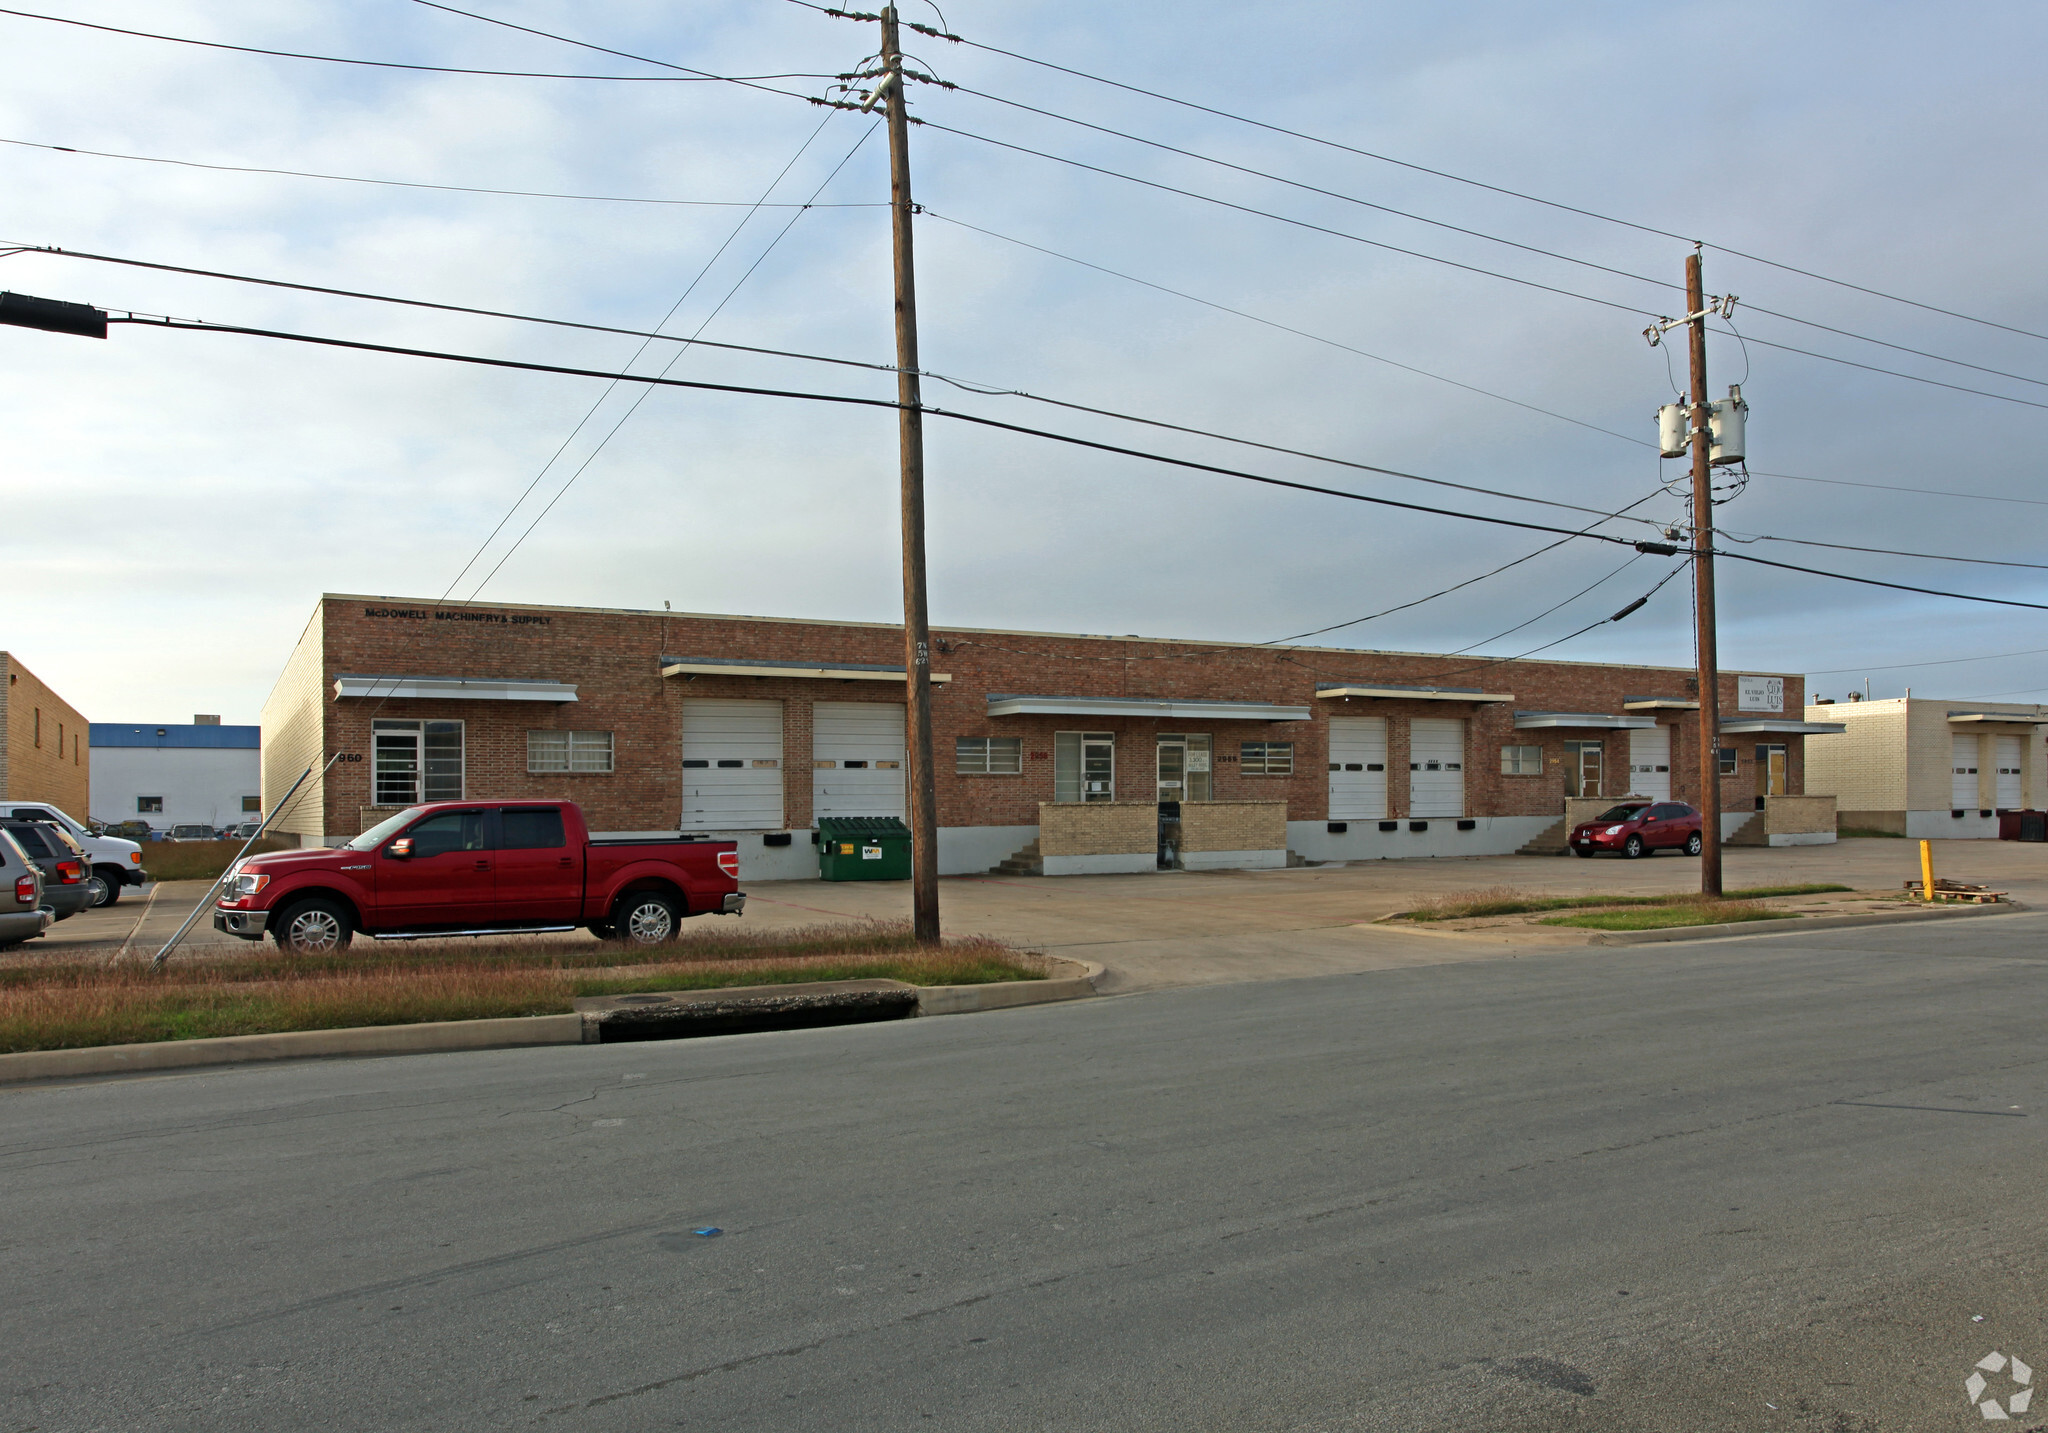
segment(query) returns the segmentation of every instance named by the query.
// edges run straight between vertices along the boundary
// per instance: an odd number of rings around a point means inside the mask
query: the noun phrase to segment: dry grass
[[[961,937],[934,951],[916,945],[906,924],[871,922],[782,931],[706,932],[654,949],[543,937],[507,940],[359,944],[338,955],[311,959],[282,956],[267,946],[225,957],[174,960],[164,972],[151,973],[146,958],[114,964],[52,958],[22,962],[0,972],[0,1053],[200,1037],[568,1012],[574,996],[886,977],[921,986],[1044,978],[1046,961],[987,937]]]
[[[1683,906],[1703,903],[1699,893],[1634,895],[1602,894],[1571,896],[1539,896],[1507,887],[1490,887],[1427,898],[1403,916],[1410,921],[1429,922],[1576,909]],[[1737,889],[1726,892],[1722,904],[1779,897],[1851,891],[1851,886],[1822,883]],[[1668,924],[1703,923],[1675,921]],[[1615,926],[1606,928],[1652,928]]]

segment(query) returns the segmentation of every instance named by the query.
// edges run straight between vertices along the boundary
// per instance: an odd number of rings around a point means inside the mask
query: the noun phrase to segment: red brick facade
[[[1034,826],[1038,803],[1053,800],[1053,733],[1080,729],[1115,733],[1117,799],[1154,799],[1153,741],[1158,732],[1207,733],[1213,738],[1215,801],[1286,801],[1290,820],[1319,821],[1327,815],[1327,718],[1338,715],[1386,717],[1389,818],[1407,816],[1408,721],[1416,716],[1466,719],[1466,815],[1529,817],[1562,813],[1564,740],[1603,739],[1625,753],[1626,731],[1514,728],[1516,710],[1621,714],[1625,697],[1691,698],[1692,674],[1681,669],[1529,661],[1487,664],[1471,657],[943,629],[934,629],[933,671],[952,676],[934,695],[935,759],[941,827]],[[533,606],[443,609],[419,600],[328,596],[312,631],[320,633],[319,686],[295,699],[318,702],[326,756],[343,753],[324,780],[324,836],[353,835],[372,801],[371,718],[463,719],[467,798],[564,796],[580,802],[596,830],[673,830],[679,817],[682,702],[688,697],[778,699],[783,705],[784,826],[800,832],[811,824],[811,703],[903,700],[890,681],[708,675],[663,678],[661,658],[902,665],[902,637],[896,626]],[[989,716],[988,694],[1252,701],[1310,708],[1312,720],[1275,722],[1132,716]],[[573,682],[576,702],[335,698],[334,678],[343,673]],[[527,732],[548,729],[612,732],[615,770],[607,775],[528,774]],[[1512,702],[1317,698],[1318,683],[1464,687],[1514,695]],[[1021,775],[958,775],[954,764],[956,737],[1021,736],[1025,761]],[[1727,810],[1753,808],[1755,741],[1786,745],[1789,792],[1801,792],[1801,737],[1727,738],[1740,752],[1738,773],[1722,782]],[[1695,713],[1662,712],[1672,729],[1672,796],[1694,800],[1697,766]],[[1243,741],[1293,742],[1293,776],[1245,776],[1237,758]],[[1500,747],[1541,746],[1541,775],[1502,775]],[[1797,720],[1805,703],[1802,678],[1785,676],[1784,716]],[[1736,676],[1723,676],[1723,714],[1736,717]],[[268,799],[297,772],[265,774]],[[291,694],[280,689],[271,707],[291,710]]]

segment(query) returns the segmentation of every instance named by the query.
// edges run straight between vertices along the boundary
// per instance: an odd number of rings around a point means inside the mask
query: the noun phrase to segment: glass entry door
[[[1599,798],[1603,796],[1602,770],[1604,750],[1604,743],[1600,741],[1568,741],[1563,744],[1566,764],[1566,795],[1570,797]]]
[[[1156,800],[1161,803],[1211,800],[1213,788],[1213,740],[1209,734],[1162,734],[1158,737],[1156,764]]]
[[[1105,803],[1115,801],[1114,736],[1108,733],[1056,732],[1055,737],[1055,802]]]

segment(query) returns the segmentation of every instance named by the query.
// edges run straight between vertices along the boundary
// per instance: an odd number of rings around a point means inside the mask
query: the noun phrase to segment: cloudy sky
[[[1741,298],[1709,343],[1713,392],[1743,382],[1753,477],[1718,513],[1735,550],[1840,573],[2021,601],[2048,601],[2038,570],[1739,540],[1767,535],[2019,563],[2048,562],[2038,440],[2048,396],[2048,339],[2048,303],[2038,261],[2048,101],[2037,81],[2048,11],[2025,4],[1222,4],[1202,0],[1086,6],[946,0],[945,25],[970,40],[1458,176],[1708,242],[1707,288]],[[881,620],[900,617],[893,420],[886,412],[605,384],[224,335],[117,327],[107,343],[0,328],[0,556],[10,581],[0,643],[98,720],[166,720],[203,710],[250,722],[321,591]],[[1676,522],[1683,473],[1649,444],[1685,352],[1645,344],[1642,313],[1676,313],[1687,243],[1202,113],[980,48],[917,37],[915,59],[969,91],[914,93],[923,364],[933,373],[1529,497]],[[0,239],[637,329],[885,363],[892,355],[885,146],[871,119],[732,84],[478,77],[256,57],[1,15]],[[1555,540],[1533,533],[1301,494],[933,419],[929,432],[932,610],[935,623],[1267,641],[1373,613],[1465,581]],[[1813,673],[1814,692],[2048,698],[2048,653],[1953,661],[2048,647],[2040,614],[1722,562],[1723,665]],[[432,313],[36,254],[0,260],[0,287],[125,310],[551,364],[887,397],[888,375],[608,335]],[[404,0],[30,0],[53,16],[233,44],[425,65],[653,77],[667,72]],[[873,51],[878,31],[781,0],[475,0],[461,8],[720,75],[834,75]],[[1649,591],[1672,562],[1580,539],[1440,600],[1316,639],[1354,646],[1514,655],[1580,629]],[[930,382],[926,400],[958,411],[1379,496],[1577,529],[1587,514],[1390,478]],[[1690,664],[1690,581],[1680,576],[1639,613],[1551,650],[1577,659]],[[33,146],[364,179],[687,203],[515,197],[147,163]],[[1986,321],[1973,323],[1732,255],[1728,249]],[[1968,393],[1792,353],[1772,343],[1985,392]],[[1286,217],[1295,225],[1131,182],[1134,178]],[[1190,159],[1070,120],[1195,151]],[[815,96],[830,78],[765,82]]]

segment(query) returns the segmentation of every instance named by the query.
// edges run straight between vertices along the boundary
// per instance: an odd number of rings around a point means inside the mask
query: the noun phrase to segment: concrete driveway
[[[1523,947],[1500,938],[1448,939],[1371,926],[1370,922],[1430,895],[1500,887],[1549,894],[1681,892],[1698,888],[1698,862],[1681,856],[1662,855],[1640,860],[1505,856],[1454,860],[1389,861],[1281,870],[1051,878],[953,877],[942,881],[942,920],[949,933],[982,933],[1105,965],[1105,993],[1515,957]],[[1726,887],[1833,882],[1864,889],[1893,888],[1919,871],[1917,842],[1858,838],[1827,846],[1729,850],[1725,862]],[[156,949],[205,893],[205,882],[170,882],[128,895],[114,908],[80,914],[22,950],[44,956],[69,950],[101,957]],[[909,917],[907,883],[750,882],[747,926],[781,927]],[[1935,842],[1937,873],[1997,885],[2026,905],[2048,906],[2048,845],[1978,841]],[[188,939],[193,954],[248,949],[245,944],[215,933],[203,917]],[[692,928],[720,929],[716,917]]]

